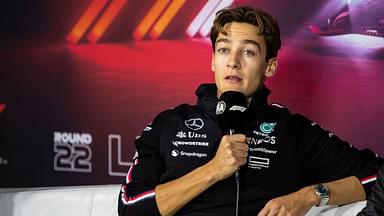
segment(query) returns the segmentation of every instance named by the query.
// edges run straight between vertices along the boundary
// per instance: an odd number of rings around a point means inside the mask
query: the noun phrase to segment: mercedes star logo
[[[194,119],[190,119],[185,121],[185,125],[190,129],[195,130],[199,130],[203,128],[204,124],[203,120],[200,118],[192,118]]]

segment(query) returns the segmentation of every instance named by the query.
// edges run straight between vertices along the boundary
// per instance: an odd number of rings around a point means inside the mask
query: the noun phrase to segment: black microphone
[[[246,115],[247,105],[247,101],[245,96],[241,92],[231,91],[227,91],[222,93],[217,103],[216,112],[218,124],[222,131],[227,134],[232,135],[236,132],[236,133],[240,131],[243,127],[243,121]],[[238,216],[239,210],[240,188],[240,173],[238,169],[235,173],[236,184],[237,188],[236,197],[235,216]]]
[[[247,109],[247,101],[245,96],[241,92],[233,91],[227,91],[222,93],[217,103],[216,112],[218,124],[222,131],[227,134],[231,135],[241,130],[243,125],[243,121],[245,117],[245,113]]]

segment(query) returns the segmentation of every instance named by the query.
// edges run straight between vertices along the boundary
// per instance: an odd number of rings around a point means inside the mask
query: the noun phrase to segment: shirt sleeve
[[[308,185],[323,182],[327,182],[351,176],[356,176],[360,181],[364,187],[367,196],[367,198],[371,191],[371,187],[375,184],[377,173],[384,161],[382,158],[372,151],[368,149],[358,149],[349,143],[341,139],[323,128],[318,124],[309,120],[301,115],[296,114],[292,116],[290,130],[295,130],[291,133],[294,134],[292,138],[297,145],[301,164],[304,175],[304,184]]]
[[[367,200],[367,204],[365,208],[357,215],[360,216],[373,216],[384,215],[384,167],[383,165],[377,177],[377,181],[376,182],[372,189],[372,191],[370,195]]]
[[[135,143],[136,153],[133,159],[133,164],[129,169],[124,182],[122,185],[119,196],[118,210],[119,216],[125,216],[144,215],[149,216],[156,215],[160,215],[159,211],[156,204],[155,195],[155,188],[157,184],[159,184],[161,176],[164,171],[164,161],[160,153],[160,139],[162,126],[164,117],[164,113],[158,116],[154,119],[153,123],[149,125],[143,130],[142,134],[137,137]]]

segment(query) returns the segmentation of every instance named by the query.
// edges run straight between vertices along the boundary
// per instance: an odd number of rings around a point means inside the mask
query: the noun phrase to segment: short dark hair
[[[248,23],[258,27],[259,31],[258,34],[264,36],[267,48],[266,57],[266,61],[277,56],[279,50],[281,46],[280,31],[279,25],[277,21],[269,14],[264,11],[246,6],[242,6],[238,7],[231,7],[222,9],[216,13],[216,17],[214,21],[213,25],[211,29],[210,35],[213,51],[215,51],[215,43],[217,38],[220,33],[227,35],[223,27],[228,23],[235,22],[244,23]]]

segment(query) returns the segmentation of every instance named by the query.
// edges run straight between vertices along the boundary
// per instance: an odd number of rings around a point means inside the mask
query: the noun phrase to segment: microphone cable
[[[239,211],[239,207],[240,191],[240,168],[235,172],[236,188],[236,199],[235,212],[235,216],[238,216]],[[229,135],[233,135],[235,133],[234,129],[229,129]]]
[[[239,171],[241,170],[237,170],[235,174],[236,184],[236,203],[235,216],[238,216],[239,208],[239,203],[240,187],[240,175]]]

